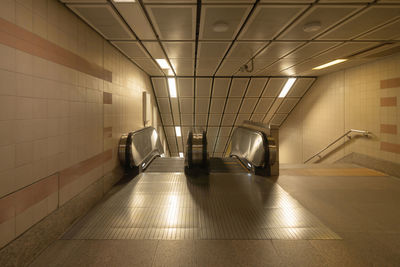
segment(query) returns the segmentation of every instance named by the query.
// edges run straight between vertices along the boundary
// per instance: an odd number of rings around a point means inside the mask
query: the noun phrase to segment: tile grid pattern
[[[303,207],[279,186],[265,179],[247,174],[210,174],[208,185],[201,180],[191,181],[182,173],[142,173],[118,192],[99,205],[86,216],[64,235],[63,239],[148,239],[171,240],[222,239],[341,239],[338,235],[333,232]]]
[[[159,104],[164,126],[198,127],[202,129],[238,124],[245,119],[249,119],[279,125],[285,120],[296,100],[288,99],[277,101],[271,109],[271,115],[258,109],[254,116],[248,116],[254,112],[239,112],[239,102],[247,101],[232,99],[228,114],[207,112],[213,105],[212,101],[207,102],[206,98],[212,97],[209,92],[196,78],[216,78],[246,76],[270,77],[275,76],[287,77],[291,76],[322,75],[326,70],[314,71],[312,68],[338,58],[345,58],[363,51],[376,47],[389,40],[395,44],[399,41],[400,1],[355,1],[348,5],[348,1],[291,1],[282,6],[276,1],[202,1],[200,6],[196,1],[168,1],[140,0],[133,4],[98,1],[93,5],[87,5],[85,0],[61,0],[75,12],[96,28],[98,21],[90,15],[96,9],[105,10],[119,21],[113,27],[125,31],[127,27],[135,34],[122,38],[118,36],[105,36],[111,43],[152,77],[161,77],[175,75],[186,78],[188,82],[176,82],[186,94],[178,96],[178,100],[169,98],[168,92],[160,97],[159,101],[169,103],[170,110],[163,112],[162,107],[169,104]],[[210,135],[213,156],[224,156],[228,146],[229,134],[225,135]],[[185,140],[170,135],[168,143],[173,156],[178,156],[178,152],[183,152]],[[372,59],[356,57],[331,69],[335,70],[365,62]],[[311,21],[320,21],[322,26],[319,31],[308,33],[303,30],[304,25]],[[229,21],[229,31],[216,33],[213,25],[220,21]],[[250,63],[250,59],[254,59],[254,69],[250,72],[240,72],[239,67]],[[160,68],[154,59],[165,59],[171,66],[171,70]],[[260,103],[268,109],[268,99]],[[221,129],[212,129],[210,133],[220,133]],[[229,95],[228,98],[243,97],[243,95]],[[98,32],[105,34],[104,30],[97,27]],[[268,32],[264,28],[264,23],[268,24]],[[231,128],[221,133],[233,132]],[[169,28],[165,25],[176,25]]]

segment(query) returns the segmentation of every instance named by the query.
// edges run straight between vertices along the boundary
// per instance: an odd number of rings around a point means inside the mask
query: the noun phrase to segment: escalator
[[[118,186],[94,208],[64,234],[63,239],[86,240],[102,239],[179,240],[288,239],[338,239],[337,235],[328,228],[271,179],[264,176],[274,173],[277,162],[273,162],[274,148],[273,141],[267,131],[254,126],[238,127],[232,136],[230,158],[209,158],[206,148],[206,133],[191,133],[188,139],[185,158],[171,158],[165,157],[155,129],[150,127],[122,136],[119,148],[120,161],[128,173],[135,172],[128,181]]]

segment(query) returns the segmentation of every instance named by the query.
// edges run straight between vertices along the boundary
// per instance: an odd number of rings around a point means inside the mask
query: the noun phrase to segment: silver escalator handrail
[[[139,130],[125,134],[121,137],[119,145],[118,153],[120,161],[123,166],[130,167],[134,166],[143,168],[147,167],[148,163],[157,156],[159,156],[164,153],[162,145],[160,139],[156,130],[154,127],[146,127]]]
[[[323,149],[318,152],[311,157],[304,161],[304,164],[308,162],[314,158],[318,156],[321,158],[320,154],[327,150],[329,148],[333,145],[339,141],[343,138],[347,136],[349,138],[351,138],[350,134],[352,133],[356,133],[361,135],[364,136],[368,137],[370,133],[369,131],[363,130],[349,129],[351,130],[349,130],[338,138],[333,141],[329,144]]]

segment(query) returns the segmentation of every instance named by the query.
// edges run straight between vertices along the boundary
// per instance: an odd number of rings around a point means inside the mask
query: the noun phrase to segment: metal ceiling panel
[[[170,104],[169,99],[167,98],[157,98],[158,103],[160,111],[160,113],[171,113]]]
[[[240,113],[248,113],[248,114],[252,113],[257,103],[258,99],[259,98],[244,98],[242,105],[240,109]]]
[[[243,97],[243,96],[246,91],[249,80],[249,78],[234,78],[232,81],[231,87],[230,88],[229,97]]]
[[[181,120],[182,126],[186,126],[191,127],[193,126],[193,114],[181,114]]]
[[[195,43],[193,42],[162,42],[163,45],[169,58],[194,58],[195,47]]]
[[[174,125],[172,116],[171,114],[163,113],[162,115],[161,113],[162,122],[164,126],[172,126]]]
[[[170,59],[171,64],[172,64],[174,69],[176,73],[176,75],[186,76],[190,76],[194,74],[194,59]]]
[[[141,6],[138,2],[120,3],[113,1],[113,4],[129,26],[132,29],[139,39],[144,40],[155,40],[156,38],[149,22]]]
[[[226,97],[230,86],[231,80],[230,78],[216,78],[214,79],[213,92],[212,97]]]
[[[281,105],[280,106],[277,111],[277,113],[286,113],[286,114],[291,112],[291,111],[298,102],[300,98],[285,98]]]
[[[238,115],[235,122],[235,126],[238,126],[243,124],[243,121],[251,119],[250,118],[251,114],[238,114]]]
[[[179,115],[179,107],[178,98],[171,98],[170,100],[172,111],[172,113],[178,113]]]
[[[231,49],[230,50],[228,56],[227,54],[227,58],[234,60],[247,61],[253,57],[258,51],[265,47],[267,43],[265,42],[235,42]]]
[[[196,83],[195,87],[196,97],[210,97],[212,79],[210,78],[196,78]]]
[[[218,133],[219,127],[208,127],[207,132],[207,137],[212,136],[216,137]]]
[[[168,97],[168,94],[166,80],[165,78],[152,78],[153,87],[155,92],[156,97]]]
[[[261,3],[298,3],[296,4],[303,3],[312,3],[316,1],[314,0],[260,0]]]
[[[175,137],[175,130],[173,126],[168,126],[164,127],[165,131],[165,135],[168,137]]]
[[[195,98],[195,102],[196,102],[195,106],[196,112],[195,110],[196,115],[199,114],[206,114],[208,113],[209,103],[209,98],[205,98],[201,97],[202,98]]]
[[[284,85],[287,80],[286,78],[271,78],[267,84],[263,94],[263,97],[276,97],[280,92]]]
[[[165,56],[163,51],[161,47],[158,42],[142,42],[143,44],[154,59],[165,59]]]
[[[274,114],[274,115],[271,121],[270,122],[271,125],[275,125],[280,126],[285,119],[288,115],[289,114]]]
[[[196,127],[205,127],[207,124],[207,118],[208,118],[207,114],[196,114],[195,117],[196,122],[195,120]]]
[[[194,111],[194,99],[192,98],[179,98],[180,104],[180,110],[182,114],[192,114]]]
[[[149,4],[161,4],[159,3],[167,4],[180,4],[185,3],[183,4],[191,3],[195,3],[198,1],[196,0],[143,0],[144,3]]]
[[[90,3],[107,3],[107,0],[60,0],[60,2],[67,3],[84,3],[82,4],[87,3],[85,4]]]
[[[244,28],[239,37],[239,40],[271,40],[280,32],[292,22],[306,7],[298,5],[258,5],[255,11]]]
[[[217,140],[215,148],[215,152],[220,153],[224,152],[225,147],[228,140],[228,137],[226,136],[219,136]]]
[[[340,6],[336,5],[329,6],[325,5],[323,6],[314,6],[307,11],[304,15],[287,29],[278,39],[283,40],[309,40],[336,24],[348,17],[361,8],[361,6],[351,5],[344,5]],[[320,25],[320,29],[316,31],[306,31],[304,30],[308,23],[318,22]]]
[[[287,96],[290,97],[302,97],[304,94],[310,87],[313,83],[315,79],[313,78],[299,78],[295,83],[289,92]]]
[[[242,99],[243,98],[228,98],[224,113],[229,113],[236,114],[238,112]]]
[[[177,81],[177,89],[179,97],[193,97],[194,95],[194,79],[192,78],[178,78]]]
[[[283,98],[276,98],[275,102],[273,104],[265,117],[263,122],[268,124],[276,112],[279,107],[282,103],[283,102]]]
[[[199,42],[198,51],[198,57],[202,59],[222,59],[225,54],[230,44],[230,42]]]
[[[261,94],[268,80],[268,78],[252,78],[250,81],[246,94],[246,97],[259,97]]]
[[[231,60],[227,60],[227,59],[223,61],[220,67],[217,72],[217,75],[226,76],[230,76],[232,75],[239,70],[239,68],[243,65],[243,61]]]
[[[250,119],[255,122],[262,122],[265,115],[266,114],[253,114]]]
[[[255,2],[257,0],[202,0],[202,3],[206,3],[206,4],[210,3],[214,3],[229,4],[244,3],[251,4]]]
[[[126,25],[115,12],[109,4],[92,4],[82,5],[68,4],[69,9],[70,8],[79,16],[85,21],[99,32],[105,39],[112,40],[131,40],[136,39]]]
[[[291,67],[296,64],[300,63],[303,60],[293,59],[280,59],[280,60],[269,66],[265,69],[257,73],[257,75],[263,76],[274,75],[281,75],[280,71]]]
[[[339,42],[312,42],[305,45],[293,52],[286,56],[285,57],[285,58],[294,59],[308,59],[329,49],[340,44]]]
[[[400,16],[400,6],[371,6],[364,11],[358,14],[350,19],[339,26],[334,28],[327,33],[318,38],[324,40],[347,40],[355,38],[359,35],[364,33],[370,30],[391,20]]]
[[[367,42],[363,43],[348,42],[343,44],[328,51],[316,57],[302,63],[294,66],[286,70],[294,73],[299,74],[303,73],[307,71],[309,72],[315,67],[326,63],[339,58],[346,58],[351,55],[372,47],[378,44],[378,43]],[[315,73],[319,73],[316,70]]]
[[[232,40],[236,35],[247,16],[250,10],[251,5],[236,5],[238,6],[230,5],[202,5],[202,14],[200,22],[200,29],[199,40]],[[218,25],[223,23],[227,28],[224,32],[217,29]]]
[[[208,122],[209,127],[210,126],[219,126],[221,121],[222,115],[223,114],[210,114]]]
[[[278,59],[283,57],[298,47],[306,43],[302,42],[271,42],[266,48],[262,50],[262,52],[258,55],[257,55],[256,59]]]
[[[232,126],[234,123],[235,117],[236,119],[236,114],[224,114],[222,119],[221,126]]]
[[[199,76],[212,76],[215,72],[220,62],[220,60],[205,60],[199,59],[201,60],[197,60],[196,73]]]
[[[146,5],[146,9],[147,9],[152,21],[155,28],[158,34],[162,40],[195,40],[195,28],[196,6],[192,5]]]
[[[134,62],[140,67],[148,74],[152,76],[158,76],[163,75],[163,73],[155,63],[152,59],[133,59]]]
[[[399,36],[400,36],[400,19],[399,19],[395,21],[370,32],[367,33],[356,39],[365,40],[390,40],[394,39]]]
[[[220,129],[219,136],[224,136],[228,137],[229,136],[232,129],[232,127],[221,127]]]
[[[222,113],[224,109],[226,98],[217,98],[213,97],[212,96],[211,101],[210,113]]]
[[[150,58],[146,51],[145,51],[138,41],[114,41],[110,43],[112,43],[128,57],[132,59],[141,59]]]
[[[274,101],[274,98],[261,98],[259,102],[254,111],[254,113],[257,113],[266,114],[267,112],[270,108]]]
[[[174,113],[172,114],[173,116],[174,125],[181,125],[180,114],[178,113]]]
[[[350,0],[352,1],[346,0],[321,0],[318,2],[323,3],[327,3],[344,4],[348,4],[349,2],[354,3],[370,3],[374,1],[375,0]]]

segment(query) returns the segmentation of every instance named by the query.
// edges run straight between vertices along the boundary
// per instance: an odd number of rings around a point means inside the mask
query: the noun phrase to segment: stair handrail
[[[328,149],[330,147],[339,141],[343,138],[347,136],[350,140],[351,138],[350,134],[353,133],[362,134],[360,135],[368,137],[370,133],[369,131],[363,130],[349,129],[351,130],[349,130],[338,138],[336,139],[328,145],[323,149],[318,152],[311,157],[304,161],[304,164],[308,162],[314,158],[318,156],[321,160],[322,157],[319,155]]]

